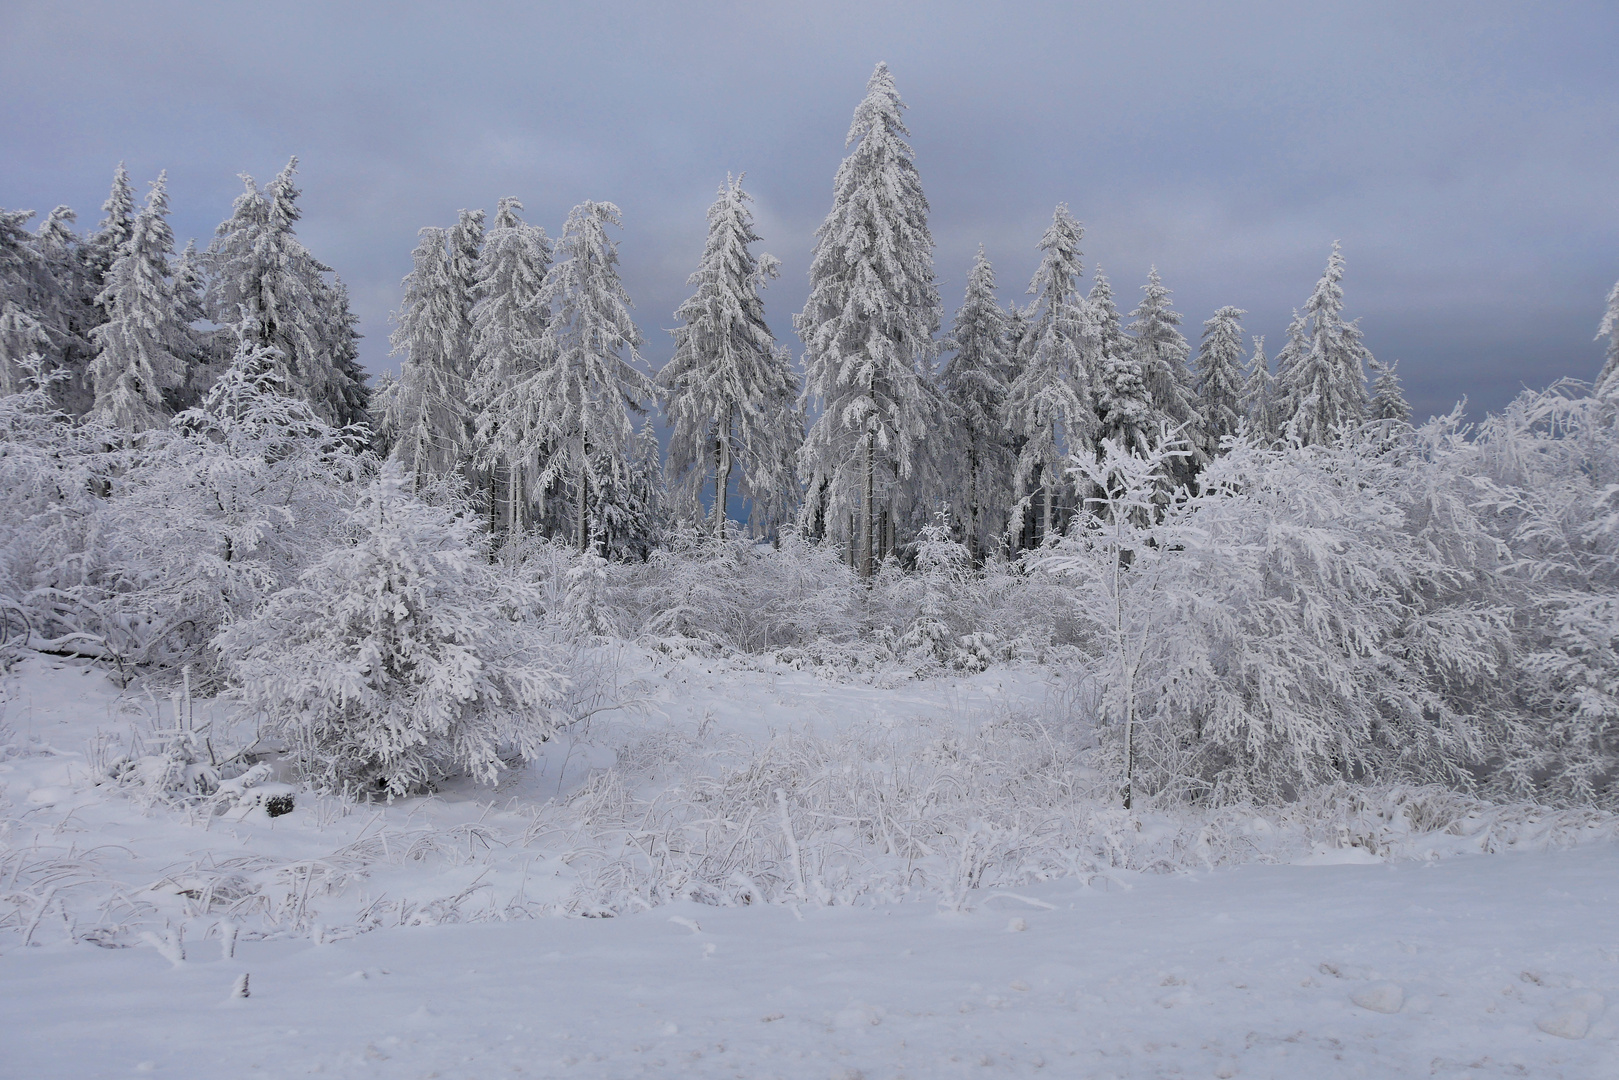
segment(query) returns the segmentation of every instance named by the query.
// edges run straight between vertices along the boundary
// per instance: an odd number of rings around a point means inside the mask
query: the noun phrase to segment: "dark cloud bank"
[[[1592,339],[1607,290],[1619,274],[1619,64],[1619,6],[1596,4],[1270,4],[1040,5],[824,3],[480,5],[474,13],[414,5],[59,4],[12,1],[0,11],[0,205],[42,211],[65,201],[91,225],[120,158],[138,179],[169,169],[177,236],[204,239],[227,213],[243,170],[269,179],[293,153],[303,160],[304,241],[348,281],[363,325],[362,358],[372,372],[394,368],[385,342],[417,228],[513,194],[555,235],[570,205],[590,197],[622,206],[624,271],[654,367],[671,352],[666,328],[702,245],[704,210],[728,171],[747,171],[767,248],[786,264],[768,297],[773,328],[785,339],[804,297],[812,232],[826,211],[850,116],[875,60],[890,62],[905,98],[938,246],[937,267],[947,305],[958,302],[973,250],[984,242],[1000,274],[1003,300],[1022,293],[1053,205],[1065,200],[1087,225],[1086,265],[1102,264],[1125,300],[1157,265],[1192,336],[1219,304],[1248,308],[1247,328],[1277,348],[1291,308],[1305,300],[1336,238],[1345,245],[1348,305],[1378,357],[1398,360],[1419,413],[1443,410],[1465,393],[1476,407],[1497,408],[1521,385],[1596,374],[1603,351]]]

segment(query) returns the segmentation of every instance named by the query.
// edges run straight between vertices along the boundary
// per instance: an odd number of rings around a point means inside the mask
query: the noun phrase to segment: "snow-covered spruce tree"
[[[685,487],[685,501],[692,506],[710,474],[715,479],[714,534],[725,539],[732,472],[740,468],[739,495],[753,503],[750,524],[755,537],[772,533],[797,501],[793,462],[803,438],[803,417],[796,405],[799,390],[787,351],[778,347],[765,319],[759,289],[779,272],[779,261],[767,254],[756,259],[748,247],[758,241],[741,176],[729,178],[707,213],[708,234],[699,267],[686,282],[696,290],[676,311],[675,352],[656,379],[671,423],[669,465],[670,478]]]
[[[1015,479],[1016,489],[1024,495],[1012,514],[1012,526],[1020,526],[1030,500],[1039,495],[1039,544],[1053,536],[1059,527],[1057,505],[1068,485],[1066,457],[1090,452],[1096,424],[1094,383],[1101,343],[1101,328],[1078,291],[1078,280],[1083,271],[1080,246],[1084,227],[1059,203],[1038,247],[1043,256],[1029,287],[1037,306],[1019,358],[1020,371],[1010,386],[1003,407],[1004,424],[1021,439]]]
[[[405,297],[390,339],[393,354],[403,357],[398,385],[392,389],[385,419],[393,459],[402,462],[418,492],[432,476],[444,476],[458,469],[471,453],[470,362],[476,262],[466,250],[482,232],[482,212],[463,212],[456,228],[422,228],[413,257],[413,272],[404,279]]]
[[[1594,384],[1594,392],[1599,396],[1605,396],[1619,389],[1619,283],[1616,283],[1608,297],[1606,310],[1597,334],[1598,341],[1605,336],[1609,339],[1605,363]]]
[[[89,380],[89,366],[95,350],[88,334],[104,318],[94,299],[100,293],[99,278],[93,279],[87,262],[88,247],[71,229],[77,215],[67,206],[57,206],[39,226],[34,239],[40,271],[41,319],[53,347],[46,362],[67,377],[52,380],[53,396],[64,411],[73,416],[83,416],[94,402]],[[188,316],[186,322],[195,322],[195,316]]]
[[[178,410],[193,408],[201,402],[215,381],[226,368],[232,358],[229,354],[221,356],[224,343],[233,336],[230,331],[210,330],[199,327],[208,321],[203,299],[206,286],[202,265],[202,256],[192,239],[181,252],[173,267],[173,285],[176,306],[181,320],[191,328],[192,354],[189,360],[189,374],[187,382],[171,399]]]
[[[1279,435],[1278,408],[1276,382],[1270,370],[1269,362],[1264,349],[1264,336],[1253,337],[1254,349],[1245,379],[1242,403],[1242,414],[1247,420],[1252,437],[1261,444],[1266,444]]]
[[[108,197],[101,208],[105,216],[99,223],[96,231],[86,239],[84,256],[87,278],[87,291],[93,302],[105,286],[105,277],[127,243],[133,230],[136,208],[134,189],[124,163],[120,162],[115,171]],[[103,308],[100,321],[105,321],[106,313]]]
[[[1124,333],[1122,322],[1111,287],[1110,281],[1099,264],[1095,269],[1093,283],[1086,299],[1097,325],[1103,351],[1118,355],[1128,351],[1131,345],[1130,339]]]
[[[1124,334],[1109,282],[1099,266],[1087,301],[1100,330],[1101,348],[1097,365],[1095,392],[1098,423],[1095,439],[1098,443],[1107,438],[1134,453],[1144,453],[1160,438],[1163,427],[1162,418],[1155,413],[1133,344]]]
[[[1132,348],[1158,421],[1185,442],[1192,454],[1170,459],[1172,475],[1178,482],[1188,482],[1202,460],[1206,459],[1210,447],[1188,362],[1191,347],[1177,328],[1181,322],[1181,315],[1172,309],[1169,290],[1163,286],[1156,267],[1151,267],[1140,304],[1131,312],[1132,322],[1128,328],[1133,337]]]
[[[1130,453],[1144,454],[1163,440],[1168,427],[1165,418],[1154,408],[1141,367],[1139,354],[1128,345],[1119,351],[1104,345],[1099,366],[1096,391],[1098,424],[1097,439],[1111,441]]]
[[[1295,419],[1299,416],[1301,402],[1294,398],[1294,370],[1310,350],[1306,316],[1295,308],[1285,334],[1286,341],[1276,357],[1276,370],[1271,382],[1271,396],[1276,427],[1275,436],[1292,439]]]
[[[799,472],[806,485],[805,522],[829,522],[839,532],[852,516],[855,525],[848,544],[862,579],[869,581],[876,567],[878,476],[894,486],[926,487],[933,464],[926,445],[930,427],[941,407],[932,384],[932,366],[942,311],[934,277],[928,209],[901,114],[904,106],[886,63],[877,64],[845,141],[854,147],[835,174],[833,207],[815,235],[809,299],[793,321],[805,348],[804,404],[821,409],[799,455]],[[890,510],[912,510],[890,502]]]
[[[960,629],[951,625],[951,609],[958,594],[972,577],[973,564],[968,549],[954,540],[947,514],[940,512],[933,523],[920,530],[916,541],[914,585],[919,593],[915,602],[915,613],[896,643],[897,650],[906,662],[924,669],[952,663],[962,655]]]
[[[187,384],[197,350],[192,331],[185,318],[191,307],[177,293],[169,262],[173,255],[173,234],[167,222],[166,172],[153,183],[144,207],[135,220],[129,239],[110,269],[98,301],[108,320],[91,332],[98,353],[90,366],[94,395],[93,413],[99,422],[131,433],[165,425],[171,413],[172,397]]]
[[[470,402],[475,414],[475,447],[480,464],[489,471],[491,521],[498,531],[496,487],[502,474],[506,475],[505,532],[520,534],[527,516],[526,478],[532,477],[545,450],[523,419],[533,412],[518,399],[539,363],[540,338],[547,318],[538,298],[551,262],[551,244],[543,228],[523,222],[517,214],[524,208],[516,198],[501,198],[486,238],[474,288],[475,302],[471,312]]]
[[[531,587],[488,563],[481,550],[478,523],[412,498],[396,465],[390,465],[363,494],[348,520],[357,542],[335,548],[287,588],[270,597],[253,617],[228,628],[215,639],[247,701],[263,713],[266,733],[286,741],[303,776],[320,786],[399,795],[422,790],[447,777],[461,773],[491,784],[512,758],[531,758],[562,720],[555,709],[566,684],[547,646],[525,620],[536,599]]]
[[[1244,395],[1243,358],[1241,317],[1247,312],[1232,306],[1223,306],[1205,323],[1197,360],[1197,397],[1202,410],[1203,428],[1211,451],[1218,451],[1222,440],[1237,433],[1244,417],[1243,400]]]
[[[1364,421],[1368,414],[1365,362],[1372,359],[1356,323],[1343,321],[1343,292],[1341,281],[1345,267],[1339,244],[1335,242],[1325,271],[1304,309],[1310,323],[1306,348],[1295,357],[1291,357],[1282,380],[1282,392],[1290,407],[1288,419],[1298,439],[1306,443],[1323,443],[1334,437],[1335,433]],[[1289,348],[1294,348],[1294,334],[1290,327]]]
[[[44,363],[54,350],[43,319],[44,298],[40,289],[45,277],[38,253],[25,227],[33,212],[0,210],[0,393],[13,394],[24,392],[32,383],[38,361]]]
[[[964,299],[955,316],[948,346],[953,352],[940,371],[940,387],[947,406],[953,431],[950,440],[952,498],[963,521],[967,552],[974,563],[982,557],[986,538],[1005,532],[1001,518],[1010,502],[1013,463],[1001,415],[1012,371],[1007,342],[1007,314],[997,305],[994,270],[981,245],[968,278]]]
[[[630,315],[630,301],[619,276],[617,244],[609,236],[606,228],[623,224],[618,208],[610,203],[589,201],[572,208],[556,248],[556,260],[546,277],[537,300],[546,317],[536,369],[513,395],[524,411],[515,420],[549,450],[535,478],[537,492],[564,485],[572,486],[574,543],[582,553],[589,548],[590,494],[610,482],[628,482],[630,442],[634,433],[629,414],[654,397],[654,383],[638,366],[641,337]]]
[[[287,383],[294,393],[310,402],[330,421],[342,424],[365,421],[366,390],[354,361],[354,320],[348,310],[346,294],[325,278],[332,269],[316,260],[297,238],[293,228],[301,216],[294,179],[298,159],[294,158],[262,192],[251,177],[243,174],[244,192],[234,201],[232,216],[220,225],[204,259],[207,280],[205,303],[210,319],[221,325],[235,325],[248,318],[258,343],[276,350],[284,365]]]
[[[1386,365],[1374,359],[1368,359],[1367,365],[1376,376],[1372,389],[1372,396],[1369,406],[1369,419],[1404,425],[1411,423],[1413,414],[1412,409],[1405,397],[1402,382],[1397,374],[1398,360]]]

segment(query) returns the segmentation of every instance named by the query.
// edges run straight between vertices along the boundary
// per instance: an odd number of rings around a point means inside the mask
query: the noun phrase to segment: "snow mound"
[[[1388,982],[1379,982],[1355,990],[1351,995],[1351,1001],[1362,1008],[1375,1012],[1387,1014],[1399,1013],[1405,1000],[1403,988],[1396,984]]]

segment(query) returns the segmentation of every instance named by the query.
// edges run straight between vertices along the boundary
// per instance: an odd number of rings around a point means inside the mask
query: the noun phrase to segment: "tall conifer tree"
[[[547,320],[539,297],[551,260],[551,244],[543,228],[523,222],[517,214],[524,208],[516,198],[501,198],[479,262],[471,320],[471,402],[476,414],[475,440],[480,458],[495,477],[503,469],[507,478],[507,529],[520,531],[530,496],[524,493],[546,450],[525,420],[534,410],[521,400],[539,363],[540,338]],[[497,508],[491,491],[491,515]]]
[[[1236,434],[1244,416],[1243,402],[1245,383],[1242,370],[1243,358],[1241,317],[1247,312],[1232,306],[1223,306],[1205,323],[1197,360],[1197,393],[1202,412],[1203,428],[1210,452],[1217,452],[1222,439]]]
[[[298,239],[293,228],[301,217],[294,178],[298,160],[294,158],[261,192],[251,176],[243,175],[244,190],[233,205],[232,216],[219,226],[205,258],[208,281],[205,303],[210,319],[224,326],[250,320],[252,339],[278,351],[291,394],[310,402],[327,420],[344,423],[364,420],[367,394],[354,358],[354,319],[348,310],[346,292],[325,279],[332,269],[314,258]]]
[[[1266,443],[1277,438],[1279,432],[1278,409],[1275,380],[1272,375],[1264,347],[1264,336],[1253,337],[1254,350],[1248,366],[1243,398],[1243,412],[1256,439]]]
[[[805,403],[821,409],[800,453],[800,474],[808,487],[807,518],[840,520],[851,513],[857,519],[851,543],[860,576],[868,581],[874,572],[877,484],[879,471],[898,485],[929,465],[925,444],[930,420],[938,415],[938,398],[931,385],[936,333],[943,315],[934,277],[928,210],[901,113],[905,109],[887,65],[879,62],[856,111],[845,144],[854,147],[835,175],[833,208],[817,231],[810,273],[812,293],[794,323],[805,346]]]
[[[90,367],[94,394],[93,415],[102,423],[135,433],[164,425],[173,411],[173,395],[188,383],[189,365],[196,352],[191,330],[185,319],[186,306],[172,281],[173,235],[167,221],[166,172],[155,181],[120,253],[109,270],[97,302],[109,318],[91,333],[98,351]]]
[[[950,440],[954,456],[951,478],[964,477],[965,485],[952,485],[964,524],[968,551],[974,561],[982,557],[985,536],[1001,530],[985,523],[986,514],[1009,504],[1012,461],[1001,416],[1012,372],[1007,339],[1007,315],[997,304],[994,270],[981,245],[968,278],[964,299],[955,317],[948,345],[955,350],[940,372],[940,384],[954,430]]]
[[[523,399],[534,412],[520,420],[544,442],[549,452],[536,478],[540,488],[567,483],[573,487],[575,542],[581,552],[589,548],[590,496],[610,483],[628,483],[633,427],[628,413],[641,410],[656,392],[651,379],[639,368],[641,336],[629,313],[630,301],[619,276],[617,244],[608,236],[607,227],[623,225],[619,209],[609,202],[585,202],[571,210],[555,252],[556,258],[539,293],[538,302],[546,314],[537,367]]]
[[[1016,479],[1018,490],[1040,495],[1040,541],[1053,534],[1056,505],[1067,484],[1066,458],[1073,453],[1090,453],[1096,425],[1093,381],[1102,335],[1094,314],[1078,292],[1078,280],[1083,272],[1081,241],[1084,229],[1064,204],[1059,204],[1038,246],[1043,256],[1027,291],[1035,297],[1035,311],[1021,351],[1018,377],[1010,385],[1003,409],[1007,426],[1021,438]]]
[[[1357,324],[1343,320],[1343,290],[1341,284],[1344,267],[1339,245],[1335,242],[1326,269],[1303,311],[1310,323],[1307,336],[1302,337],[1290,326],[1289,349],[1294,351],[1280,380],[1293,431],[1305,444],[1329,442],[1337,430],[1365,421],[1369,405],[1364,364],[1371,359]]]
[[[754,502],[750,521],[756,536],[771,530],[795,500],[796,484],[791,465],[803,438],[802,416],[795,403],[799,390],[786,350],[778,347],[765,319],[759,289],[779,272],[779,261],[767,254],[756,259],[748,248],[759,240],[740,176],[728,179],[707,212],[708,234],[699,267],[687,280],[696,291],[676,310],[675,353],[657,377],[671,425],[669,471],[677,483],[683,480],[689,505],[712,468],[715,496],[713,515],[715,534],[723,540],[727,523],[731,475],[740,466],[739,493]]]

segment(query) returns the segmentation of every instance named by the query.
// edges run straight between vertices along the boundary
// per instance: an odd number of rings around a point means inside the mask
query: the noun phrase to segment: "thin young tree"
[[[1290,420],[1298,438],[1307,444],[1328,442],[1340,432],[1367,419],[1369,405],[1364,364],[1371,359],[1357,323],[1343,320],[1343,291],[1341,283],[1344,267],[1339,244],[1335,242],[1325,271],[1305,307],[1304,315],[1311,321],[1305,347],[1288,365],[1283,381],[1283,391],[1291,413]],[[1289,347],[1295,347],[1291,329]]]
[[[811,294],[794,324],[805,347],[804,405],[820,408],[799,456],[799,468],[808,490],[807,519],[858,517],[850,545],[861,577],[869,582],[875,569],[876,483],[880,469],[902,483],[929,465],[924,456],[929,422],[939,411],[931,371],[942,312],[934,277],[928,210],[902,115],[904,107],[886,63],[876,65],[845,142],[853,147],[835,175],[833,208],[817,231],[810,272]]]
[[[122,251],[109,270],[98,303],[109,319],[91,333],[98,352],[90,367],[95,396],[92,414],[97,421],[132,433],[166,425],[172,410],[166,396],[186,385],[195,345],[171,276],[174,237],[167,221],[166,172],[154,182]]]
[[[994,270],[981,244],[968,279],[964,299],[955,317],[948,345],[955,351],[940,371],[940,385],[956,433],[951,440],[955,458],[953,473],[965,475],[966,485],[955,501],[961,504],[968,554],[974,562],[981,560],[986,529],[984,519],[986,509],[1007,504],[1012,464],[1001,415],[1012,369],[1007,347],[1007,315],[997,304]]]
[[[687,488],[686,501],[693,504],[712,466],[714,489],[713,527],[716,538],[725,539],[732,473],[741,469],[739,493],[755,503],[749,519],[757,536],[773,526],[796,484],[789,465],[803,438],[802,418],[794,403],[799,391],[786,351],[778,347],[765,319],[760,287],[779,274],[779,261],[768,254],[756,258],[749,249],[758,239],[741,176],[729,177],[707,212],[708,234],[699,266],[686,282],[696,290],[676,311],[675,352],[656,379],[671,423],[669,463],[670,477]]]
[[[517,214],[524,208],[516,198],[501,198],[487,236],[474,287],[475,303],[471,313],[470,401],[475,414],[475,443],[480,461],[490,472],[490,516],[496,514],[495,485],[503,468],[507,476],[506,529],[515,535],[523,529],[525,477],[533,474],[544,451],[523,419],[533,411],[522,404],[520,394],[539,364],[540,339],[547,318],[538,298],[551,262],[551,244],[543,228],[523,222]]]
[[[643,340],[630,315],[630,300],[619,277],[617,244],[608,236],[607,227],[623,225],[619,209],[611,203],[587,201],[571,210],[555,252],[557,258],[537,297],[547,319],[540,341],[539,363],[520,394],[527,411],[518,421],[535,432],[550,450],[535,479],[541,490],[560,483],[573,485],[575,545],[582,553],[589,548],[590,494],[609,482],[627,483],[632,426],[629,411],[641,411],[656,392],[651,379],[643,372],[637,348]]]
[[[1023,344],[1019,374],[1010,386],[1003,408],[1006,425],[1021,438],[1015,482],[1020,492],[1027,492],[1014,515],[1014,522],[1022,522],[1022,510],[1037,493],[1040,498],[1040,543],[1054,535],[1057,503],[1067,485],[1066,459],[1071,455],[1090,452],[1096,424],[1093,383],[1101,339],[1100,326],[1077,288],[1083,268],[1080,244],[1084,227],[1059,203],[1038,247],[1043,256],[1027,291],[1035,298],[1036,310]]]
[[[1197,393],[1202,412],[1203,427],[1211,451],[1217,451],[1222,440],[1237,433],[1244,415],[1243,405],[1244,385],[1241,317],[1247,312],[1232,306],[1223,306],[1205,323],[1197,359]]]

